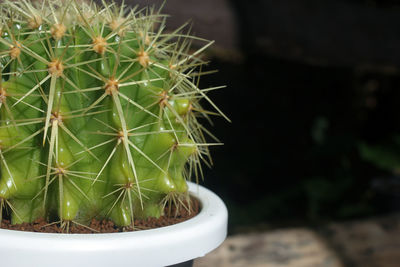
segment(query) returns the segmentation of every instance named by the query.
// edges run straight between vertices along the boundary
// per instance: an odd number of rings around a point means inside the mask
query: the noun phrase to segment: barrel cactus
[[[1,167],[0,190],[0,219],[7,214],[14,224],[45,218],[50,222],[59,222],[64,228],[73,223],[85,225],[93,218],[108,219],[120,227],[132,225],[135,218],[160,217],[163,213],[165,204],[188,206],[187,181],[201,175],[201,162],[211,163],[208,147],[215,143],[207,143],[205,136],[214,136],[197,121],[215,114],[225,116],[207,96],[207,92],[220,87],[199,89],[198,82],[204,62],[199,55],[212,43],[189,35],[184,26],[172,32],[165,32],[166,17],[154,8],[130,9],[123,5],[103,2],[100,6],[92,2],[60,0],[24,1],[5,1],[0,4],[0,163]],[[206,111],[198,103],[204,98],[216,111]],[[206,42],[198,51],[189,47],[193,40]]]

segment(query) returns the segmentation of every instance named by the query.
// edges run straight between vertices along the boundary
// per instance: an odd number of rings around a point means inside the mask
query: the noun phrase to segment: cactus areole
[[[86,224],[93,218],[112,220],[118,226],[132,226],[135,218],[158,217],[162,215],[165,205],[188,205],[188,180],[201,176],[201,161],[211,165],[208,147],[220,143],[207,143],[205,136],[216,138],[197,121],[201,117],[208,119],[209,115],[225,116],[207,96],[208,92],[222,87],[199,89],[198,82],[204,61],[198,56],[212,43],[189,35],[183,27],[168,33],[164,32],[166,16],[153,8],[138,9],[105,2],[101,5],[77,0],[50,0],[36,1],[24,0],[20,1],[5,1],[0,4],[0,144],[0,222],[4,216],[9,216],[14,224],[44,218],[51,223],[59,222],[66,230],[71,223]],[[207,112],[198,104],[202,98],[215,110]],[[189,47],[193,40],[205,43],[197,50]]]

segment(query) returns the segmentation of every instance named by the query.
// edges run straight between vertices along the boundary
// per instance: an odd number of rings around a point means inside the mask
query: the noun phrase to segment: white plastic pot
[[[202,256],[219,246],[227,236],[227,211],[226,207],[220,198],[212,192],[201,186],[189,182],[189,189],[192,195],[200,200],[202,209],[198,215],[184,222],[173,225],[155,229],[133,232],[98,234],[61,234],[28,232],[0,229],[0,265],[15,267],[37,266],[44,267],[77,267],[81,266],[88,267],[108,267],[113,266],[120,267],[155,267],[166,266],[183,262]]]

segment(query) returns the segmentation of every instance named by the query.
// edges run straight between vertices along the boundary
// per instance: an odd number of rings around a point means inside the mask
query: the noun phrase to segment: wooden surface
[[[367,267],[400,267],[400,214],[378,218],[342,223],[335,223],[316,229],[299,228],[276,230],[267,232],[236,235],[228,238],[218,249],[202,258],[195,260],[194,267],[245,267],[333,267],[354,266]]]

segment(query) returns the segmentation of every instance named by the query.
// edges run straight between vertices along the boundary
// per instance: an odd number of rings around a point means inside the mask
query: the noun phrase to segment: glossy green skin
[[[116,34],[107,41],[107,52],[100,54],[91,49],[92,40],[85,25],[79,24],[67,26],[66,36],[57,41],[50,33],[50,25],[43,23],[41,32],[29,29],[26,23],[20,22],[3,29],[0,45],[0,53],[8,55],[1,60],[7,66],[3,71],[1,87],[8,93],[0,108],[0,144],[3,157],[1,161],[0,198],[10,203],[13,223],[30,222],[41,217],[86,223],[93,218],[110,218],[119,226],[131,225],[133,217],[161,216],[162,210],[161,200],[170,192],[182,194],[188,191],[184,171],[188,158],[196,152],[196,146],[177,146],[177,137],[180,143],[195,144],[186,130],[190,104],[189,100],[175,97],[169,92],[168,104],[160,104],[163,93],[173,85],[173,75],[169,68],[170,56],[149,52],[151,64],[144,67],[137,60],[137,51],[148,48],[141,45],[141,38],[133,31],[127,31],[122,37]],[[94,76],[100,75],[108,80],[117,77],[132,85],[120,86],[115,96],[107,95],[96,105],[91,107],[105,92],[105,81]],[[65,68],[60,77],[49,72],[48,66],[35,55],[49,62],[55,59],[62,61]],[[22,45],[18,59],[8,56],[13,40],[12,36],[17,38]],[[124,130],[124,125],[127,130],[131,129],[129,139],[132,145],[119,141],[117,134]],[[45,119],[49,108],[62,116],[61,122]],[[134,163],[134,168],[130,165],[126,147],[128,147]],[[106,26],[103,30],[103,38],[113,32]],[[58,173],[53,168],[64,167],[67,175]],[[118,101],[122,109],[124,119],[119,118]],[[129,103],[119,92],[134,101],[136,105]],[[55,85],[54,95],[50,94],[52,81]],[[51,76],[38,87],[38,83],[49,75]],[[139,182],[141,198],[138,193],[137,182]],[[52,96],[53,105],[48,106]],[[146,112],[137,106],[146,107]],[[36,87],[30,95],[26,93]],[[101,88],[92,91],[87,88]],[[24,95],[23,101],[16,103]]]

